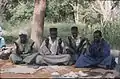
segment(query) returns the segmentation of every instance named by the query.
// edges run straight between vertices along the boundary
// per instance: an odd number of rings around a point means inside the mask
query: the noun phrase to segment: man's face
[[[99,33],[94,33],[93,36],[95,41],[98,42],[100,41],[101,37]]]
[[[78,30],[71,30],[72,35],[75,39],[78,35]]]
[[[52,39],[56,39],[57,35],[57,31],[52,31],[51,30],[50,35]]]
[[[27,37],[27,35],[22,34],[20,35],[19,35],[21,43],[26,43]]]

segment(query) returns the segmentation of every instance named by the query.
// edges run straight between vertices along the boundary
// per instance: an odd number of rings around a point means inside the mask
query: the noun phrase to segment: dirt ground
[[[65,66],[67,67],[63,66],[59,66],[61,67],[58,69],[48,68],[50,69],[43,69],[39,70],[36,72],[32,74],[21,74],[9,73],[0,73],[0,77],[1,78],[52,78],[51,73],[53,72],[57,72],[61,75],[68,73],[72,71],[75,72],[79,72],[80,70],[84,72],[91,72],[89,73],[95,72],[93,73],[99,72],[103,74],[107,73],[106,72],[110,73],[108,72],[112,73],[111,72],[113,73],[110,75],[116,77],[118,77],[118,72],[117,72],[113,70],[98,69],[83,68],[75,68],[71,66]],[[15,65],[9,62],[9,60],[0,60],[0,71],[1,72],[1,70],[7,68],[11,68],[15,66]],[[109,75],[105,76],[102,76],[106,78],[107,77],[109,78],[110,76]],[[63,68],[64,67],[66,68]],[[95,74],[94,75],[95,77]]]
[[[1,73],[1,70],[8,68],[12,68],[17,65],[12,64],[9,60],[0,60],[0,79],[3,78],[52,78],[51,72],[52,73],[53,72],[57,72],[61,75],[68,73],[72,71],[73,72],[77,72],[81,71],[86,72],[93,73],[94,76],[97,76],[94,74],[98,72],[99,73],[105,74],[107,75],[103,75],[102,78],[112,78],[109,76],[120,77],[118,76],[119,74],[117,71],[113,70],[108,70],[97,68],[99,69],[84,68],[75,68],[71,66],[60,66],[60,68],[58,69],[48,68],[50,69],[41,69],[36,72],[32,74],[22,74],[8,73]],[[7,47],[9,47],[13,46],[13,44],[8,44]],[[66,68],[63,68],[64,67]],[[107,73],[109,74],[106,74]]]

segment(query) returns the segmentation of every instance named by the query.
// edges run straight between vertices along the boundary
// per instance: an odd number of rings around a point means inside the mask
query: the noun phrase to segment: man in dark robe
[[[116,63],[114,57],[113,58],[110,54],[110,46],[102,37],[102,32],[100,30],[96,30],[93,35],[94,36],[94,40],[93,41],[89,47],[87,52],[83,55],[81,55],[77,61],[76,60],[75,67],[83,68],[81,67],[100,67],[108,69],[113,69],[115,67]]]

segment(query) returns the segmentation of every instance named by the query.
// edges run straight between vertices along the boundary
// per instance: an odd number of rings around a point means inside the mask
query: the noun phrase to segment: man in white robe
[[[52,65],[58,65],[62,64],[63,65],[67,65],[68,64],[70,59],[70,55],[65,53],[64,51],[65,49],[64,48],[64,44],[61,38],[57,37],[57,28],[50,28],[50,36],[44,40],[39,50],[39,54],[36,59],[36,64],[40,64],[41,66],[41,64]]]

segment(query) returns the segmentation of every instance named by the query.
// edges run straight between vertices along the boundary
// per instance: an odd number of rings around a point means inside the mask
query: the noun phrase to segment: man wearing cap
[[[110,46],[108,42],[103,38],[102,37],[102,32],[100,30],[96,30],[93,34],[94,39],[90,45],[88,49],[89,49],[85,54],[80,56],[76,62],[75,65],[75,67],[81,67],[79,68],[88,67],[100,67],[108,69],[114,69],[116,65],[115,58],[114,57],[110,55]]]
[[[57,28],[50,28],[49,32],[50,30],[50,36],[44,40],[39,50],[39,54],[36,59],[36,63],[42,65],[42,64],[51,65],[58,65],[62,64],[63,65],[67,65],[70,59],[70,55],[69,54],[65,54],[64,51],[64,44],[62,40],[62,39],[57,36]]]
[[[21,63],[29,64],[33,64],[34,62],[34,58],[36,57],[37,53],[33,53],[34,51],[33,52],[33,47],[34,43],[33,40],[29,39],[27,33],[28,32],[23,31],[19,33],[19,37],[17,41],[13,42],[15,43],[15,48],[14,52],[9,56],[11,57],[9,57],[12,63],[17,64],[23,64]]]
[[[74,27],[71,27],[71,34],[73,35],[69,36],[68,37],[68,46],[66,48],[67,53],[69,53],[70,54],[72,59],[71,58],[72,63],[70,64],[75,64],[75,63],[80,55],[80,54],[85,52],[87,45],[87,40],[84,38],[79,36],[78,33],[79,35],[78,28],[76,26],[72,26]]]

